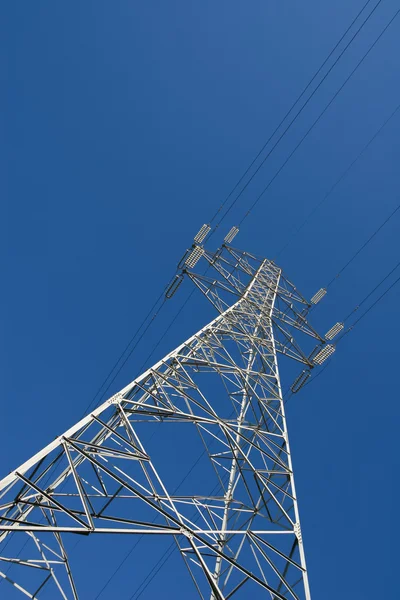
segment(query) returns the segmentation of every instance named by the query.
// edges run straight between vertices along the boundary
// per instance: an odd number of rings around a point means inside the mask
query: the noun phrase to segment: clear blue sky
[[[1,324],[1,477],[78,419],[119,354],[173,272],[176,263],[200,226],[210,217],[364,3],[273,0],[213,0],[38,2],[4,2],[0,8],[1,120]],[[367,600],[397,597],[398,589],[398,440],[399,289],[395,288],[345,340],[323,375],[288,403],[288,418],[312,591],[315,600]],[[272,258],[400,101],[400,19],[399,15],[249,217],[235,243],[239,247]],[[308,297],[327,283],[399,202],[400,114],[396,115],[279,259],[287,274]],[[236,224],[259,190],[265,185],[398,8],[397,0],[383,0],[370,20],[224,223],[225,230]],[[341,276],[315,313],[315,323],[323,332],[348,312],[399,259],[400,212]],[[174,297],[113,385],[114,392],[134,375],[183,300],[186,290]],[[139,547],[101,597],[124,599],[154,564],[143,564]],[[186,311],[157,349],[157,359],[195,330],[209,313],[200,298],[195,310]],[[109,538],[109,555],[87,571],[98,576],[97,592],[124,555],[131,542]],[[173,559],[142,595],[142,599],[177,597],[163,586],[173,581]],[[94,599],[84,582],[85,566],[81,561],[77,577],[85,599]]]

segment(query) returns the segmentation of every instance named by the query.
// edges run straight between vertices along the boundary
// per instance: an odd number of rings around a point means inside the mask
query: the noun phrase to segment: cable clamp
[[[108,400],[109,405],[110,404],[117,404],[121,401],[122,397],[122,394],[119,392],[115,394]]]
[[[302,536],[301,531],[300,524],[298,521],[294,526],[294,532],[298,540],[299,544],[302,544]]]
[[[192,532],[189,530],[183,527],[181,527],[180,532],[182,534],[186,537],[191,540],[194,537]]]

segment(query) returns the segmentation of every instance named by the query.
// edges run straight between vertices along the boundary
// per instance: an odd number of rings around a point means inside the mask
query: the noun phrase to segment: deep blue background
[[[78,419],[103,379],[174,270],[174,266],[202,223],[208,220],[364,2],[318,2],[213,0],[38,2],[4,2],[0,9],[1,70],[2,74],[1,214],[1,475],[7,473]],[[399,291],[397,287],[345,340],[323,375],[288,403],[288,417],[313,598],[325,600],[395,598],[398,590],[398,429]],[[400,101],[400,21],[398,17],[247,220],[235,245],[272,258]],[[400,117],[398,113],[279,260],[289,276],[308,297],[329,280],[399,202]],[[324,331],[351,309],[399,259],[399,212],[334,285],[315,313],[315,323]],[[223,226],[223,234],[239,219],[398,7],[396,0],[385,0],[273,155]],[[113,392],[132,378],[188,292],[182,289],[164,310],[113,386]],[[126,599],[163,552],[155,548],[153,562],[141,563],[140,545],[101,597]],[[125,540],[108,538],[109,553],[90,572],[98,577],[92,588],[82,582],[84,599],[92,600],[131,545]],[[185,313],[156,350],[157,359],[203,324],[207,311],[201,301]],[[173,559],[154,580],[141,598],[175,598],[166,588],[173,580]],[[194,597],[188,577],[181,585]],[[84,577],[85,563],[79,563],[79,581]]]

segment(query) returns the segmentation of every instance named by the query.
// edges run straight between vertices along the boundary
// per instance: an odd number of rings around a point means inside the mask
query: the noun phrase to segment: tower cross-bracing
[[[299,388],[330,347],[308,322],[310,305],[273,262],[225,245],[212,253],[196,243],[180,263],[180,277],[189,278],[211,302],[219,313],[211,322],[0,481],[0,576],[4,593],[7,586],[10,597],[79,599],[80,595],[73,558],[76,539],[110,535],[150,536],[155,548],[166,535],[174,541],[182,559],[182,573],[177,575],[177,587],[168,597],[180,598],[178,580],[187,570],[193,581],[193,597],[222,600],[251,598],[311,600],[277,355],[291,358],[289,370],[297,363],[298,367],[292,391]],[[89,583],[94,593],[101,584],[101,573]],[[197,263],[207,268],[201,274],[194,269]]]

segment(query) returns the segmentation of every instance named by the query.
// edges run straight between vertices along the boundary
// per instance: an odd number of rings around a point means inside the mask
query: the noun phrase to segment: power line
[[[374,231],[368,238],[353,254],[347,261],[344,265],[338,272],[336,276],[332,278],[325,288],[321,289],[326,291],[333,283],[337,281],[339,277],[345,270],[376,236],[383,228],[393,217],[397,212],[400,208],[400,202],[396,207],[384,221]],[[366,300],[365,298],[362,303],[351,312],[350,315]],[[390,274],[384,278],[384,280],[376,287],[379,287],[383,281],[387,279]],[[311,308],[311,310],[316,307],[315,303]],[[373,292],[372,292],[367,296],[369,297]]]
[[[247,183],[246,185],[241,191],[235,202],[247,187],[262,166],[270,155],[276,146],[288,130],[291,125],[313,96],[326,78],[345,51],[375,10],[382,0],[379,1],[358,30],[349,43],[339,56],[338,58],[318,85],[306,102],[302,107],[283,134],[270,152]],[[293,108],[301,98],[312,82],[319,73],[350,28],[369,2],[371,0],[368,0],[364,6],[345,33],[325,60],[324,62],[294,104],[287,114],[278,126],[272,135],[263,147],[234,188],[230,195],[229,194],[228,199],[249,171],[263,151],[273,136],[290,113]],[[163,292],[157,299],[152,308],[135,332],[113,367],[96,393],[91,403],[87,408],[85,412],[89,409],[104,386],[115,370],[137,336],[149,317],[151,313],[157,305],[164,294],[165,288],[164,288]],[[138,339],[136,343],[130,351],[116,373],[103,392],[102,397],[112,384],[141,340],[165,303],[165,299],[157,311],[153,316]],[[194,290],[193,290],[179,310],[163,335],[152,351],[152,352],[146,360],[150,358],[152,354],[165,336],[188,302],[193,294]],[[400,276],[391,287],[382,294],[374,304],[353,324],[352,328],[377,304],[400,279]],[[376,232],[346,265],[338,274],[336,277],[338,277],[342,271],[346,268],[355,257],[376,234]],[[232,205],[218,223],[218,226],[226,216],[233,205]],[[140,592],[137,598],[139,598],[147,587],[148,583]],[[162,563],[159,568],[163,566],[168,559],[171,553],[170,553]],[[212,221],[214,220],[221,209],[222,205],[221,206],[213,217]],[[130,554],[130,552],[117,570],[117,572]],[[250,211],[248,211],[241,222],[241,224],[248,215]],[[256,203],[249,209],[252,210]],[[137,592],[135,592],[131,599],[135,596]],[[380,227],[382,228],[387,221]],[[375,45],[376,41],[371,48]],[[136,542],[139,543],[140,539]],[[156,567],[160,562],[159,560]],[[139,586],[142,587],[143,583]],[[384,31],[388,28],[386,27]],[[393,216],[393,212],[391,216]],[[349,329],[346,333],[348,333]],[[174,546],[173,542],[172,546]]]
[[[159,339],[154,345],[151,351],[142,364],[138,372],[142,372],[145,366],[167,334],[170,330],[184,309],[191,299],[195,292],[196,288],[193,288],[174,316],[165,330]]]
[[[358,69],[375,46],[393,22],[400,12],[400,7],[365,53],[351,72],[319,115],[314,121],[289,155],[265,187],[252,204],[239,223],[241,226],[245,220],[250,214],[263,196],[293,156],[328,109],[342,90]]]
[[[400,276],[375,300],[345,332],[341,335],[336,344],[343,340],[343,339],[349,332],[353,330],[356,325],[383,299],[400,281]],[[397,269],[400,265],[400,260],[395,267],[388,273],[374,289],[373,291],[369,293],[353,312],[358,309],[371,294]]]
[[[333,277],[327,285],[325,289],[328,289],[333,283],[337,281],[340,276],[348,267],[355,259],[366,247],[376,236],[383,228],[393,217],[400,209],[400,202],[396,207],[390,214],[374,231],[361,245],[352,255],[338,272],[336,276]],[[312,308],[316,307],[314,304]],[[379,287],[379,283],[377,287]]]
[[[166,288],[162,292],[147,315],[138,328],[113,367],[96,393],[93,399],[90,404],[85,411],[89,410],[91,406],[102,389],[112,375],[115,369],[116,369],[126,353],[138,335],[140,331],[150,316],[152,312],[159,303],[163,296]],[[135,349],[159,313],[165,303],[165,297],[160,306],[149,322],[133,347],[116,373],[111,381],[109,382],[107,387],[103,391],[99,401],[99,403],[106,392],[110,387],[115,380],[118,375],[129,359]],[[378,229],[367,241],[356,253],[344,267],[339,272],[334,279],[336,279],[349,265],[356,257],[382,228],[397,211],[400,207],[400,204],[382,225]],[[147,358],[146,361],[150,358],[169,330],[189,301],[195,291],[193,290],[189,295],[172,321],[166,330],[163,335],[155,346],[150,354]],[[352,326],[341,337],[339,341],[353,328],[395,285],[400,281],[400,276],[373,304],[367,311],[360,316]],[[285,117],[284,119],[266,143],[260,152],[253,161],[250,166],[242,177],[239,182],[243,179],[265,148],[275,133],[286,118],[290,113],[293,107],[292,107]],[[295,105],[305,92],[309,86],[318,74],[326,62],[338,45],[344,36],[343,35],[341,39],[331,53],[306,87],[293,106]],[[319,84],[302,108],[304,107],[315,93],[324,80],[332,69],[333,67],[331,68]],[[134,547],[125,558],[114,574],[116,573],[128,557],[139,542],[141,538],[139,538]],[[271,153],[271,151],[261,164],[261,165],[243,189],[244,190],[253,178],[259,169]],[[158,569],[157,572],[160,570],[167,561],[172,553],[171,551],[170,553],[162,563]],[[149,581],[136,597],[138,599],[142,594],[145,590],[149,584]],[[368,0],[353,22],[352,25],[370,1]],[[382,0],[380,0],[375,7],[361,27],[363,26]],[[230,209],[229,209],[219,222],[218,224],[221,223],[228,213]],[[324,371],[325,366],[313,379],[314,379]],[[131,597],[131,600],[138,593],[138,589]],[[380,35],[373,45],[367,53],[369,52],[381,36]],[[219,209],[213,218],[213,221],[217,215],[221,209]],[[241,224],[248,215],[250,211],[249,211],[242,220]],[[343,51],[333,66],[334,66],[339,59],[342,55],[344,51]],[[175,549],[174,543],[172,543],[173,549]],[[160,559],[156,565],[156,567],[160,563]],[[295,116],[295,118],[299,115],[301,111]],[[400,12],[400,8],[399,10],[395,16]],[[234,189],[239,185],[237,183]],[[151,572],[151,574],[154,570],[154,566]],[[142,581],[142,583],[140,587],[144,586]],[[359,306],[365,301],[364,299]],[[151,576],[150,581],[154,578]],[[334,280],[328,284],[329,286]],[[101,592],[96,598],[98,598],[102,591]],[[385,31],[390,24],[389,24],[384,31]],[[278,141],[282,139],[283,135]],[[255,207],[253,206],[250,210],[251,210]],[[385,279],[390,275],[389,273]],[[360,28],[357,33],[362,29]],[[287,128],[284,133],[289,129]],[[228,198],[232,195],[232,191],[229,197]],[[393,17],[392,22],[395,17]],[[346,33],[350,30],[348,29]],[[351,41],[355,38],[353,37]],[[292,123],[295,121],[293,119]],[[348,81],[347,79],[345,83]],[[320,116],[322,116],[322,112]],[[310,129],[307,134],[308,135]],[[397,266],[399,266],[399,262]]]
[[[145,578],[130,597],[129,600],[138,600],[142,595],[150,584],[153,579],[157,576],[159,572],[172,555],[176,549],[176,543],[173,541],[157,562],[150,571]]]
[[[339,277],[345,270],[376,236],[383,228],[393,217],[400,209],[400,202],[396,207],[390,214],[375,230],[368,238],[353,254],[350,258],[338,272],[336,276],[332,278],[325,288],[325,292],[333,283],[337,281]],[[352,311],[349,316],[363,304],[368,297],[389,277],[391,273],[389,273],[360,304]],[[311,310],[316,307],[314,304],[311,308]],[[394,268],[396,269],[398,265]]]
[[[338,272],[336,276],[332,278],[332,280],[328,283],[327,288],[332,285],[347,268],[355,259],[362,251],[375,237],[397,212],[400,208],[400,202],[392,212],[385,220],[372,234],[359,248]]]
[[[337,91],[333,97],[307,131],[300,141],[286,160],[258,197],[239,223],[242,224],[243,222],[254,208],[262,196],[267,190],[274,180],[290,159],[329,107],[346,84],[354,74],[377,43],[384,34],[399,13],[400,9],[398,9],[394,15],[368,49],[347,78]],[[400,103],[388,118],[377,131],[367,144],[334,185],[318,206],[319,207],[325,200],[341,180],[379,134],[385,126],[397,112],[400,107]],[[370,242],[394,215],[400,207],[400,203],[398,206],[381,225],[356,252],[327,286],[330,286],[351,263],[358,255]],[[155,345],[143,364],[140,371],[153,354],[186,306],[193,295],[194,291],[193,289],[173,318],[161,337]],[[350,41],[348,45],[344,48],[346,49],[368,20],[381,2],[381,0],[379,0]],[[233,204],[221,218],[217,226],[221,223],[228,213]],[[361,12],[357,15],[356,20],[368,3],[368,1],[364,6]],[[342,55],[344,51],[339,55],[339,59]],[[335,47],[335,49],[340,42],[340,40]],[[238,198],[237,196],[234,202],[235,203]],[[270,154],[263,160],[265,161]],[[325,79],[327,75],[330,71],[325,75]],[[339,60],[337,59],[334,65]],[[269,143],[267,142],[264,147]]]
[[[166,298],[165,297],[162,303],[157,311],[153,316],[149,322],[128,354],[116,372],[103,394],[107,391],[121,371],[144,336],[152,324],[159,314],[161,310],[164,306],[166,302]],[[97,404],[101,403],[99,401]]]
[[[214,221],[232,195],[251,169],[285,121],[311,85],[346,36],[367,6],[371,0],[367,0],[361,9],[355,17],[327,56],[291,106],[285,115],[279,123],[245,171],[212,217],[210,224]],[[314,94],[318,88],[316,88],[313,93]],[[221,222],[220,220],[217,226],[218,227]],[[245,185],[247,186],[251,180]],[[305,107],[303,106],[301,110]],[[297,117],[299,113],[295,116]],[[255,173],[252,178],[255,176]]]
[[[313,208],[301,224],[294,232],[282,248],[279,250],[274,259],[278,258],[289,246],[303,228],[310,220],[311,218],[328,198],[339,184],[345,177],[366,151],[390,121],[400,109],[400,102],[390,115],[382,124],[346,169],[334,183],[318,204]]]
[[[166,286],[153,305],[141,323],[138,327],[108,374],[92,399],[84,411],[82,416],[85,416],[97,398],[102,389],[117,367],[144,325],[164,295],[167,286]],[[103,391],[96,405],[100,403],[102,399],[129,358],[159,313],[164,302],[153,315],[149,323],[139,338],[121,367]]]
[[[396,214],[400,208],[400,202],[385,220],[370,236],[356,251],[340,270],[334,278],[328,283],[327,287],[331,286],[362,251],[375,237],[381,230],[392,218]],[[155,351],[172,327],[192,297],[196,289],[192,289],[186,299],[176,313],[159,339],[154,345],[150,353],[140,367],[139,372],[143,372],[142,371]],[[396,107],[400,109],[400,104]],[[209,267],[208,266],[205,272],[206,273]]]
[[[311,131],[362,63],[394,20],[400,11],[399,9],[368,49],[356,66],[337,91],[333,97],[310,127],[280,168],[269,182],[239,223],[241,225],[253,209],[275,179]],[[379,0],[368,15],[339,56],[320,82],[317,87],[285,130],[269,153],[247,183],[245,187],[249,184],[283,136],[311,98],[343,54],[378,7],[382,0]],[[327,61],[369,2],[367,2],[333,49],[312,79],[303,91],[299,98],[302,96]],[[192,292],[181,307],[159,341],[155,346],[146,361],[153,353],[172,326],[192,296]],[[225,218],[244,190],[244,187],[235,199],[216,225],[215,230]],[[252,163],[252,165],[262,152],[281,124],[277,128]],[[374,136],[370,141],[368,146],[378,134],[380,130]],[[213,221],[220,210],[220,208],[212,219]],[[232,196],[233,190],[228,197]],[[297,99],[293,106],[299,101]],[[289,111],[290,114],[293,107]],[[392,114],[388,120],[393,116]],[[223,204],[228,200],[226,199]]]
[[[361,320],[365,318],[376,305],[383,300],[383,299],[400,281],[400,275],[361,315],[360,315],[360,316],[356,321],[345,330],[337,341],[335,346],[345,338]],[[344,324],[350,317],[353,314],[360,309],[360,308],[389,277],[400,267],[400,260],[379,282],[361,301],[348,315],[343,321]],[[325,371],[332,362],[332,357],[321,370],[320,368],[317,373],[306,382],[302,387],[303,388],[310,384]],[[294,394],[291,392],[284,403],[286,404]]]
[[[223,207],[257,160],[281,126],[323,68],[369,3],[372,0],[366,2],[343,34],[300,94],[284,117],[275,129],[254,159],[209,222],[213,222]],[[235,200],[235,202],[258,172],[262,165],[302,111],[319,88],[352,42],[372,15],[382,0],[379,0],[344,49],[298,112],[272,149]],[[112,368],[89,404],[83,414],[84,416],[95,402],[97,397],[115,370],[144,325],[164,294],[167,287],[166,285],[163,290],[142,322],[136,330],[134,334]],[[134,351],[157,316],[163,305],[162,304],[145,329],[114,376],[103,391],[96,405],[98,405]],[[158,342],[150,355],[150,357],[169,330],[173,323],[171,323],[163,336]],[[191,294],[176,316],[176,319],[191,297]],[[220,225],[227,215],[229,210],[221,218],[216,227]]]
[[[383,0],[379,0],[372,10],[364,20],[358,29],[347,44],[308,98],[303,104],[267,154],[249,180],[229,206],[217,226],[219,226],[220,222],[225,218],[232,209],[250,183],[254,178],[283,138],[315,94],[346,51],[358,35],[362,29],[369,20],[382,1]],[[243,223],[245,216],[239,224]]]
[[[175,549],[175,542],[172,543],[136,590],[129,600],[133,600],[136,595],[136,600],[141,596],[152,580],[170,557]],[[144,367],[186,306],[195,292],[194,288],[190,293],[173,318],[166,329],[145,360],[139,370],[141,372]],[[393,216],[400,208],[400,203],[393,212],[389,216],[361,247],[339,272],[335,279],[340,275],[361,251]],[[133,546],[125,556],[96,597],[97,600],[128,559],[143,537],[143,534],[137,540]],[[357,310],[367,299],[390,275],[400,264],[400,260],[395,268],[370,292],[354,310]],[[330,360],[306,385],[321,375],[331,362]],[[203,453],[191,468],[183,480],[178,486],[174,493],[176,492],[194,468],[203,454]],[[355,325],[380,299],[384,297],[389,290],[387,290],[374,304],[371,308],[366,311],[346,333],[348,333]],[[136,344],[114,377],[113,381],[130,356],[137,344]],[[292,395],[292,393],[285,401],[285,405]],[[150,325],[149,324],[141,337],[144,335]],[[156,568],[156,573],[152,575]],[[395,283],[399,282],[400,278]],[[396,284],[393,284],[390,289]],[[141,338],[138,339],[138,344]]]
[[[344,320],[343,322],[345,322],[349,319],[351,315],[358,311],[361,307],[369,298],[392,274],[400,265],[400,260],[393,268],[364,298],[348,315]]]

